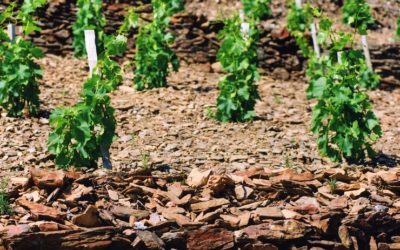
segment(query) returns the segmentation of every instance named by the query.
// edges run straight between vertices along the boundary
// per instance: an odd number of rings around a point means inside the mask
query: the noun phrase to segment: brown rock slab
[[[166,219],[175,221],[179,226],[199,225],[203,224],[199,222],[193,222],[187,217],[181,214],[173,213],[167,211],[169,210],[167,210],[162,213],[162,214]]]
[[[12,186],[20,186],[24,188],[26,188],[28,186],[30,179],[25,177],[12,177],[11,179],[10,177],[10,182]]]
[[[349,231],[345,225],[341,225],[338,230],[338,234],[341,241],[343,245],[347,248],[351,248],[351,247],[353,244]]]
[[[129,220],[130,216],[132,216],[136,217],[137,220],[140,220],[148,217],[150,214],[148,211],[144,210],[139,210],[133,209],[129,207],[123,206],[113,205],[110,211],[110,212],[117,217],[121,218],[122,219]]]
[[[137,239],[141,239],[139,240],[142,241],[146,248],[147,249],[156,250],[160,250],[164,249],[165,245],[163,241],[153,232],[147,231],[137,231]]]
[[[272,244],[268,243],[256,243],[254,244],[253,244],[246,246],[245,250],[278,250],[280,249],[276,246]]]
[[[188,232],[187,245],[187,250],[202,250],[206,249],[210,250],[219,249],[229,249],[233,248],[234,244],[234,240],[233,233],[225,229],[219,228],[212,229],[208,228],[204,228]]]
[[[75,202],[81,199],[87,195],[88,195],[93,191],[93,187],[87,187],[83,185],[79,184],[77,185],[72,191],[70,195],[67,195],[66,200],[67,201],[71,202]]]
[[[30,226],[26,224],[20,224],[16,225],[12,225],[4,227],[1,231],[2,235],[3,234],[5,233],[9,238],[20,235],[24,233],[26,233],[30,231]]]
[[[253,213],[263,218],[279,219],[283,219],[284,217],[281,209],[277,207],[265,207],[261,208],[257,208],[255,212]]]
[[[55,208],[50,207],[40,204],[28,201],[24,198],[20,198],[15,202],[19,205],[27,209],[31,212],[33,216],[40,220],[41,219],[48,219],[57,221],[61,221],[65,219],[66,215],[66,214],[60,211]]]
[[[119,199],[118,192],[113,190],[108,190],[108,194],[111,200],[116,201],[120,200]]]
[[[236,197],[239,200],[247,199],[253,192],[254,190],[252,188],[242,185],[236,185],[235,189],[234,189]]]
[[[84,227],[95,227],[100,225],[97,208],[92,205],[89,205],[83,213],[75,216],[72,219],[72,223],[74,223],[76,225]]]
[[[37,187],[45,189],[54,189],[60,187],[64,186],[65,174],[62,170],[57,171],[53,171],[40,169],[36,168],[31,168],[30,171],[33,182]]]
[[[177,182],[173,183],[172,185],[168,186],[168,191],[172,193],[172,194],[178,198],[182,198],[181,197],[183,193],[183,189],[181,183]]]
[[[255,241],[260,240],[288,240],[299,239],[305,236],[308,231],[307,225],[301,222],[293,220],[285,220],[283,221],[277,221],[255,225],[249,226],[240,230],[234,232],[235,236],[238,241],[246,241],[251,240]]]
[[[210,176],[212,171],[211,170],[201,171],[197,168],[194,168],[189,175],[186,182],[189,186],[197,188],[198,187],[200,187],[206,185]]]
[[[347,208],[348,204],[348,198],[344,196],[333,199],[329,204],[329,208],[332,209],[342,209]]]
[[[44,232],[48,232],[60,230],[59,224],[54,222],[44,221],[37,221],[39,222],[31,223],[28,225],[32,228],[38,228],[39,231]],[[35,231],[37,230],[32,230]]]
[[[295,211],[304,214],[315,214],[319,212],[320,206],[320,205],[316,198],[312,197],[307,197],[303,196],[296,201],[296,206],[292,208]]]
[[[290,181],[294,181],[301,182],[310,181],[314,180],[314,176],[312,173],[308,172],[299,173],[294,170],[290,169],[286,169],[281,172],[280,172],[278,176],[271,177],[270,180],[274,183],[278,182],[282,180]]]
[[[208,201],[201,202],[197,203],[191,204],[191,209],[194,211],[203,211],[207,210],[211,208],[214,208],[229,204],[230,203],[229,200],[228,200],[224,198],[219,198],[221,199],[216,199]]]

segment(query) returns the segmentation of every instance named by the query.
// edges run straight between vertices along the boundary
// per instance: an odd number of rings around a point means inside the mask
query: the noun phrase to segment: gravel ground
[[[264,76],[259,83],[259,89],[262,98],[256,106],[258,117],[254,122],[241,124],[233,123],[222,124],[207,117],[207,109],[214,107],[218,93],[217,84],[221,74],[212,73],[208,65],[182,66],[178,73],[170,75],[170,87],[146,92],[137,92],[131,86],[132,74],[127,74],[124,84],[112,94],[112,103],[115,108],[118,126],[116,139],[112,146],[111,155],[114,167],[119,170],[127,168],[139,167],[146,163],[148,154],[150,163],[160,166],[167,166],[174,170],[183,170],[187,171],[196,166],[203,168],[223,167],[229,172],[255,166],[276,168],[282,166],[312,170],[316,168],[334,166],[328,159],[322,159],[317,152],[314,136],[309,132],[310,114],[313,103],[307,100],[305,95],[306,83],[301,79],[297,82],[288,82],[276,81]],[[45,73],[41,86],[42,114],[41,118],[7,118],[3,110],[0,119],[0,166],[4,175],[11,171],[26,172],[30,166],[53,167],[52,157],[47,152],[47,137],[50,131],[47,116],[57,106],[74,104],[78,100],[81,87],[88,71],[84,60],[48,56],[40,61]],[[375,110],[382,123],[384,135],[374,148],[385,155],[379,158],[381,163],[397,163],[396,156],[400,155],[400,130],[397,125],[400,121],[400,106],[394,104],[400,103],[400,89],[384,86],[371,93]]]

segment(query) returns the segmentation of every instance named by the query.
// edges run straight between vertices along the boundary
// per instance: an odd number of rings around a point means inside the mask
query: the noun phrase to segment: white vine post
[[[313,44],[314,51],[318,58],[320,58],[321,54],[319,45],[317,39],[317,30],[315,21],[314,19],[310,26],[312,36]],[[302,0],[296,0],[295,3],[297,8],[300,9],[302,8]]]
[[[88,62],[90,70],[90,78],[93,74],[93,71],[97,64],[98,59],[97,55],[96,42],[96,38],[95,31],[93,30],[86,30],[84,31],[85,37],[85,45],[88,57]],[[107,169],[112,169],[112,164],[111,164],[109,151],[102,146],[104,145],[100,145],[100,149],[102,157],[103,162],[103,166]]]
[[[343,51],[338,51],[340,52],[337,52],[338,63],[341,64],[342,64],[342,58],[341,60],[342,52]]]
[[[7,32],[11,43],[13,43],[15,41],[16,37],[16,29],[15,24],[11,24],[11,23],[7,25]]]
[[[361,41],[365,57],[368,68],[369,68],[372,72],[373,68],[371,60],[369,48],[368,44],[367,37],[366,35],[361,35]]]
[[[98,60],[97,55],[96,42],[96,38],[95,31],[93,30],[86,30],[84,31],[85,37],[85,44],[88,57],[88,62],[90,70],[90,76],[92,76],[93,72]]]
[[[250,24],[246,22],[245,21],[245,14],[243,10],[240,10],[240,18],[242,22],[241,25],[241,33],[247,38],[248,34],[249,36],[250,28]]]
[[[317,40],[317,32],[316,23],[314,19],[310,26],[311,30],[312,37],[314,50],[318,58],[322,57],[321,56],[320,48]]]

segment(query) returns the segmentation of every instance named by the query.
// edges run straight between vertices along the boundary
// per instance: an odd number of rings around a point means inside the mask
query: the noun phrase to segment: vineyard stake
[[[342,52],[343,51],[339,51],[338,53],[337,51],[337,57],[339,65],[340,64],[342,64],[342,58],[341,60]]]
[[[241,33],[247,38],[248,34],[249,36],[250,30],[250,24],[247,22],[245,22],[245,14],[243,10],[240,10],[240,18],[242,22],[241,25]]]
[[[95,31],[93,30],[86,30],[84,31],[85,37],[85,44],[88,57],[88,62],[90,70],[90,75],[91,77],[93,73],[93,69],[94,69],[96,65],[98,60],[97,56],[96,41],[95,42],[96,38]]]
[[[317,39],[317,32],[315,20],[310,24],[312,25],[310,25],[312,37],[314,50],[318,58],[320,58],[321,54],[319,45]]]
[[[303,8],[302,7],[302,0],[296,0],[296,7],[299,9]]]
[[[88,62],[90,70],[90,76],[94,75],[93,74],[93,71],[97,64],[98,59],[97,55],[96,42],[96,38],[95,31],[93,30],[86,30],[84,31],[85,37],[85,44],[88,57]],[[102,145],[100,145],[100,149],[102,157],[103,165],[106,169],[112,169],[112,164],[110,160],[110,155],[108,150]]]
[[[361,41],[365,57],[368,68],[369,68],[372,72],[373,68],[371,60],[369,48],[368,44],[367,37],[366,35],[361,35]]]
[[[7,25],[7,30],[10,41],[12,44],[15,41],[16,37],[16,29],[15,24],[11,24],[11,23]]]

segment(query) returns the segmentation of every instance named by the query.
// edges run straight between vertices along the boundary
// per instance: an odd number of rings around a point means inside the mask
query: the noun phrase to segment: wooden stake
[[[245,22],[241,24],[241,31],[242,33],[246,38],[249,34],[250,30],[250,24],[246,22]]]
[[[314,20],[311,25],[310,25],[312,37],[314,50],[318,58],[320,58],[321,54],[319,45],[317,39],[317,33],[316,24]]]
[[[86,30],[84,31],[85,37],[85,44],[88,57],[88,62],[90,70],[90,76],[92,76],[93,72],[93,70],[97,64],[98,59],[97,57],[96,40],[95,31],[93,30]]]
[[[241,25],[241,32],[244,36],[246,39],[250,32],[250,24],[245,21],[245,14],[243,10],[240,10],[240,18],[242,22]]]
[[[366,34],[361,36],[361,41],[365,57],[366,61],[366,63],[368,67],[372,72],[373,68],[371,60],[369,48]]]
[[[96,42],[95,30],[86,30],[84,31],[85,37],[85,44],[88,57],[88,62],[90,70],[90,76],[94,75],[93,74],[93,71],[97,64],[98,59],[97,55]],[[112,164],[110,160],[110,155],[108,149],[104,148],[104,146],[100,144],[100,149],[102,157],[103,165],[106,169],[112,169]]]
[[[337,57],[339,65],[340,64],[342,64],[342,58],[341,60],[342,52],[343,51],[339,51],[338,53],[337,51]]]
[[[245,20],[245,15],[244,10],[240,10],[239,13],[240,18],[243,23]]]
[[[15,41],[16,37],[16,29],[15,25],[10,23],[10,24],[7,25],[7,30],[10,41],[12,44]]]
[[[296,2],[296,7],[299,9],[303,8],[302,7],[302,0],[296,0],[295,4]]]

